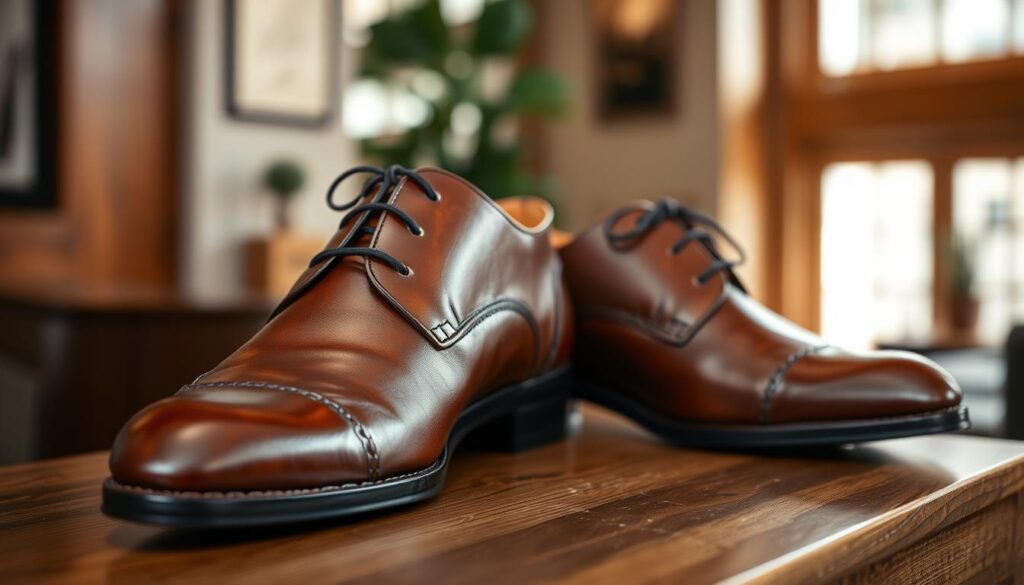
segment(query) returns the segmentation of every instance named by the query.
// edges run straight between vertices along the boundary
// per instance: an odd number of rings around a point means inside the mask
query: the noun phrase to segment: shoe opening
[[[548,228],[553,220],[554,211],[550,204],[542,199],[535,197],[523,196],[525,197],[509,197],[500,199],[496,201],[498,205],[510,219],[520,226],[523,230],[538,233]]]

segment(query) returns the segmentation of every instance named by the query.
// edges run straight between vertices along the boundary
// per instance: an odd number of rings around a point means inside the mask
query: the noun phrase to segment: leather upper
[[[567,281],[577,317],[574,369],[581,378],[619,391],[669,416],[702,422],[757,424],[858,419],[905,415],[953,407],[960,403],[961,392],[949,374],[927,359],[906,352],[851,353],[832,346],[818,336],[778,316],[752,299],[729,269],[717,271],[704,282],[697,278],[719,258],[713,246],[695,239],[673,255],[672,248],[692,226],[664,220],[629,243],[611,242],[600,225],[590,228],[561,250]],[[629,230],[653,208],[643,201],[617,219],[612,231]]]
[[[407,277],[375,258],[337,257],[306,270],[270,321],[248,343],[180,392],[141,411],[120,431],[109,460],[114,479],[125,484],[171,490],[253,490],[298,488],[378,480],[430,466],[439,457],[456,418],[469,403],[493,391],[565,365],[570,356],[572,316],[561,275],[561,264],[550,243],[551,207],[538,199],[503,200],[501,207],[467,182],[441,169],[423,169],[418,173],[442,198],[433,202],[415,182],[402,179],[386,200],[415,219],[424,232],[418,236],[385,213],[374,213],[372,235],[358,237],[348,229],[339,230],[327,246],[348,242],[387,252],[412,269]]]

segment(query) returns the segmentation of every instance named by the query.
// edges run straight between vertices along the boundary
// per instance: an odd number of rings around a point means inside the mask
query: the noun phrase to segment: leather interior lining
[[[528,196],[503,198],[496,201],[500,209],[512,220],[525,230],[535,232],[541,231],[549,226],[553,220],[554,211],[549,203],[540,198]]]
[[[551,245],[556,250],[560,250],[574,241],[574,235],[569,232],[557,229],[552,229],[550,233]]]

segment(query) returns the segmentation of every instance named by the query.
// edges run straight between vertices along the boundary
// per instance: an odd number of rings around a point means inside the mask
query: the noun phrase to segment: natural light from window
[[[977,330],[978,339],[983,342],[1000,345],[1005,343],[1011,323],[1024,321],[1024,158],[1014,160],[1004,158],[962,159],[954,166],[953,181],[953,203],[954,229],[965,245],[974,275],[973,294],[980,302]]]
[[[1024,0],[819,0],[819,62],[823,74],[834,76],[988,59],[1024,54]]]
[[[858,349],[868,349],[878,342],[902,342],[924,339],[933,334],[933,170],[927,162],[914,160],[873,163],[861,162],[842,162],[829,165],[822,175],[821,276],[821,327],[823,335],[832,343]]]

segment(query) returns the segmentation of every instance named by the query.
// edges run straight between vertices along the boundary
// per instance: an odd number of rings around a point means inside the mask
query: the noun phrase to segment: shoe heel
[[[466,436],[464,445],[473,449],[514,453],[525,451],[563,440],[566,435],[569,415],[568,400],[563,393],[550,398],[516,407],[515,409],[488,422],[475,429]]]

